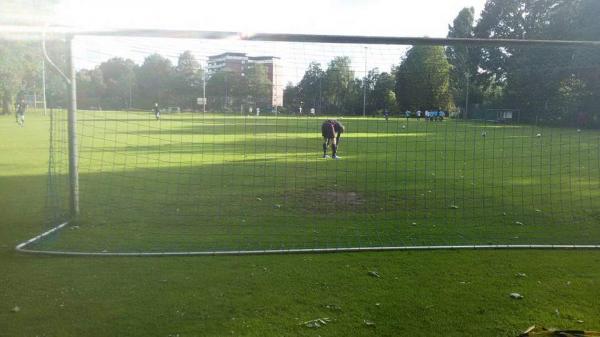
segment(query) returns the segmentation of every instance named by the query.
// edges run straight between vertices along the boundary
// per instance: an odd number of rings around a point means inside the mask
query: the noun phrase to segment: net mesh
[[[587,51],[570,48],[532,47],[530,53],[555,56],[539,59],[539,64],[514,72],[520,49],[474,48],[484,55],[500,50],[506,54],[499,67],[521,76],[505,79],[480,67],[470,82],[452,80],[456,69],[422,61],[421,67],[402,67],[409,62],[408,48],[399,46],[158,39],[78,37],[75,44],[77,68],[89,68],[112,57],[127,57],[139,65],[135,70],[138,81],[126,89],[112,93],[123,98],[113,109],[80,98],[77,131],[79,143],[80,219],[50,239],[35,243],[37,249],[96,252],[139,252],[236,251],[465,245],[599,244],[600,236],[598,225],[600,198],[600,132],[590,128],[598,111],[587,111],[583,121],[579,110],[568,111],[570,95],[547,99],[549,88],[592,73],[598,74],[600,66],[573,64],[572,60]],[[68,202],[66,111],[52,110],[48,198],[50,226],[67,220]],[[144,60],[154,52],[164,56],[177,68],[177,58],[188,49],[198,62],[197,79],[191,98],[202,98],[206,83],[207,113],[202,104],[177,101],[166,74],[158,74],[158,87],[140,85]],[[274,56],[279,64],[266,89],[270,100],[277,91],[283,95],[283,106],[274,107],[256,98],[259,85],[230,72],[228,81],[217,82],[219,73],[209,66],[215,55],[241,52],[247,57]],[[341,159],[323,159],[321,123],[334,118],[346,127],[336,150]],[[393,103],[376,91],[384,73],[389,74],[395,99]],[[537,76],[540,85],[516,92],[518,81]],[[311,61],[321,64],[319,81],[307,81]],[[498,100],[493,91],[501,87],[504,92],[511,90],[512,100]],[[445,111],[444,118],[426,118],[425,111]],[[151,108],[155,99],[163,110],[158,120]],[[495,85],[482,90],[482,80],[492,78]],[[339,56],[348,57],[342,67],[332,65]],[[167,112],[167,106],[179,106],[182,112]],[[95,92],[79,83],[79,91]]]

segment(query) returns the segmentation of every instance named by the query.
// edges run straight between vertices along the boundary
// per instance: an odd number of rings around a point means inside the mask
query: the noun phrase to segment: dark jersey
[[[345,131],[345,127],[339,122],[338,121],[334,121],[334,129],[335,131],[338,135],[344,132]]]
[[[329,139],[337,137],[336,136],[335,123],[330,121],[327,121],[322,124],[322,136]]]

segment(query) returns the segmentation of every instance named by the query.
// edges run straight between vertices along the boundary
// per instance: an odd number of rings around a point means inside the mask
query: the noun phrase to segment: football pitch
[[[33,247],[37,249],[86,252],[192,252],[433,246],[454,245],[513,245],[570,244],[591,245],[600,243],[600,230],[597,225],[600,214],[600,134],[596,131],[448,120],[441,122],[394,118],[339,118],[347,126],[339,145],[340,160],[322,158],[320,125],[325,118],[277,116],[241,116],[206,114],[164,114],[159,121],[146,112],[83,112],[79,112],[80,181],[81,216],[78,223]],[[64,169],[55,173],[55,198],[66,200],[66,151],[56,150],[54,166]],[[64,114],[57,113],[57,125],[65,127]]]
[[[342,160],[321,159],[320,118],[172,114],[155,121],[149,113],[85,112],[79,113],[81,212],[79,223],[34,246],[39,249],[95,252],[182,251],[205,251],[484,244],[599,244],[600,167],[599,136],[597,131],[450,121],[440,122],[374,118],[343,118],[347,130],[338,149]],[[1,250],[0,336],[344,336],[399,335],[432,336],[513,336],[534,323],[563,328],[600,329],[598,251],[459,251],[166,258],[88,258],[31,256],[15,253],[13,247],[47,228],[45,211],[48,163],[49,118],[30,113],[25,128],[18,128],[12,116],[0,117]],[[328,324],[315,330],[301,324],[318,318],[331,318]],[[509,298],[512,291],[524,295],[522,301]],[[61,184],[57,198],[65,197]]]

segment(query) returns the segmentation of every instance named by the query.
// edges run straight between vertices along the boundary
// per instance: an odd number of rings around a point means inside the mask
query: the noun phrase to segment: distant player
[[[322,135],[324,139],[323,148],[323,158],[330,158],[327,154],[327,149],[331,144],[332,150],[332,157],[335,159],[341,159],[337,155],[337,151],[338,145],[341,135],[345,130],[344,126],[340,123],[334,120],[328,120],[323,123],[321,127]]]
[[[154,105],[153,111],[155,115],[155,117],[158,121],[160,118],[160,111],[159,106],[157,102],[155,102]]]
[[[416,113],[417,120],[419,121],[421,118],[422,113],[419,109]]]
[[[389,113],[388,109],[385,109],[384,112],[384,116],[386,121],[390,120],[389,119]]]
[[[17,124],[21,127],[24,127],[25,116],[26,108],[27,110],[27,105],[24,99],[23,99],[17,104],[16,111],[16,120]]]

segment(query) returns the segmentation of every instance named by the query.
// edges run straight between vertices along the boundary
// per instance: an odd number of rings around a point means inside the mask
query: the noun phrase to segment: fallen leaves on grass
[[[375,322],[368,320],[363,320],[363,322],[366,326],[370,327],[374,327],[376,324]]]
[[[535,337],[533,336],[544,337],[560,336],[567,337],[581,337],[596,336],[600,336],[600,332],[590,331],[568,330],[560,330],[543,328],[539,328],[535,326],[531,326],[521,334],[520,333],[519,337]]]
[[[342,310],[341,307],[335,304],[328,304],[323,306],[325,307],[325,308],[330,310],[333,311],[340,311]]]
[[[517,293],[511,293],[510,296],[513,299],[519,299],[519,300],[524,298],[521,294]]]
[[[301,323],[299,324],[308,328],[315,329],[316,329],[326,325],[333,320],[329,319],[331,318],[324,317],[326,318],[318,318],[313,320],[307,321]]]

